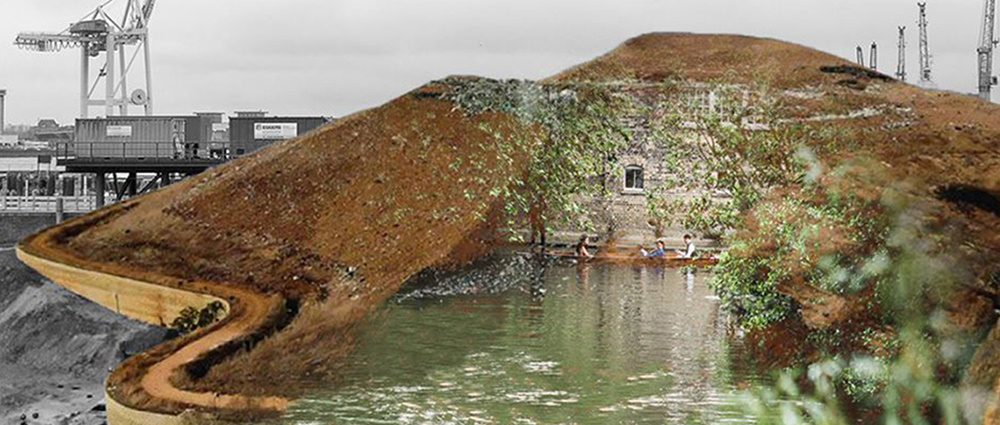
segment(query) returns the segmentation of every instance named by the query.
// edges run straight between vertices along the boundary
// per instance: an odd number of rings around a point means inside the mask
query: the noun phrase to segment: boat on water
[[[678,256],[676,254],[660,257],[646,257],[639,255],[632,255],[616,253],[599,253],[589,258],[578,257],[574,252],[551,252],[546,254],[555,257],[575,260],[581,263],[611,263],[627,265],[639,265],[674,268],[690,267],[703,268],[715,266],[720,260],[712,255],[693,258],[686,258]]]

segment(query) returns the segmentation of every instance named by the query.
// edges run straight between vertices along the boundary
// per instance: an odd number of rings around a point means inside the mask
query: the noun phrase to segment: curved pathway
[[[252,409],[280,412],[287,408],[288,400],[278,397],[254,397],[190,391],[175,387],[170,378],[176,371],[226,345],[239,340],[268,326],[274,313],[284,308],[284,300],[279,296],[266,296],[250,291],[209,282],[195,282],[188,285],[194,291],[142,280],[140,274],[112,265],[95,263],[75,256],[53,243],[72,226],[88,225],[80,220],[98,221],[100,216],[86,216],[45,230],[24,240],[16,247],[18,258],[41,274],[72,291],[118,313],[134,319],[161,326],[172,321],[185,306],[200,309],[213,300],[223,302],[229,315],[206,333],[186,343],[144,371],[140,382],[142,390],[154,398],[205,410],[231,410]],[[115,400],[115,405],[127,406],[127,400]],[[136,417],[136,413],[124,415]],[[113,416],[109,410],[109,420]]]

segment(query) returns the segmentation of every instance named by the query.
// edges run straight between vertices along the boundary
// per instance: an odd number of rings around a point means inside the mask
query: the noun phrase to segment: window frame
[[[624,168],[622,186],[623,193],[630,194],[639,194],[644,193],[646,184],[645,167],[637,164],[630,164]],[[629,187],[629,173],[638,171],[638,180],[639,184],[636,188],[634,184],[636,180],[633,177],[633,187]]]

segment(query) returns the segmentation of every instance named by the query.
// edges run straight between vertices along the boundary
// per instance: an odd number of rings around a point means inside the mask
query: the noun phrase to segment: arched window
[[[624,189],[627,191],[642,191],[644,188],[644,171],[643,167],[636,165],[630,165],[625,168]]]

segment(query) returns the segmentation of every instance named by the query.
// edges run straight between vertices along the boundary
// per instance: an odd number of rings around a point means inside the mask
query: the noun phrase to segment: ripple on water
[[[694,275],[693,285],[674,270],[625,267],[538,264],[517,256],[484,263],[471,272],[435,276],[395,298],[378,317],[379,322],[365,330],[352,367],[340,381],[297,402],[284,421],[296,424],[328,423],[347,424],[386,423],[411,424],[677,424],[754,423],[743,410],[737,384],[762,382],[742,349],[741,335],[733,331],[705,285],[706,275]]]

